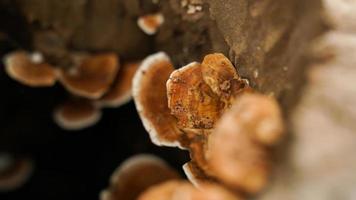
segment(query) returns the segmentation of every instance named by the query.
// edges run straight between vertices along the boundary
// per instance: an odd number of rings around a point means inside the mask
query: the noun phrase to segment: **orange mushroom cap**
[[[53,86],[57,80],[57,76],[56,71],[54,67],[48,64],[43,62],[42,54],[36,53],[30,54],[26,52],[22,51],[16,51],[5,56],[4,60],[5,66],[5,70],[9,77],[25,85],[33,87],[46,87]]]
[[[113,85],[107,93],[101,98],[96,102],[100,107],[118,107],[126,103],[131,100],[132,96],[132,81],[135,74],[140,64],[140,62],[136,62],[134,63],[128,63],[123,65],[120,70]]]
[[[167,97],[166,82],[174,69],[169,57],[165,53],[161,52],[150,56],[143,60],[133,79],[133,96],[137,110],[145,128],[148,132],[153,143],[157,145],[180,147],[179,139],[181,134],[176,125],[176,119],[170,113],[167,103]]]
[[[237,101],[233,104],[232,108],[225,113],[217,124],[215,129],[208,139],[209,148],[206,156],[212,170],[217,178],[228,185],[234,188],[239,188],[249,193],[255,193],[260,191],[266,185],[270,171],[271,161],[267,147],[276,143],[281,137],[283,133],[283,126],[281,114],[277,102],[273,99],[264,95],[247,93],[241,95]]]
[[[152,155],[144,154],[140,154],[132,157],[122,163],[115,171],[111,176],[110,187],[101,193],[101,200],[117,200],[121,199],[130,200],[136,200],[139,195],[148,188],[152,186],[163,182],[168,180],[175,179],[179,179],[179,176],[176,171],[169,167],[164,161],[157,157]]]
[[[154,186],[149,189],[138,198],[138,200],[240,200],[241,198],[234,194],[217,185],[211,184],[204,184],[198,189],[194,187],[186,181],[170,181]]]
[[[213,127],[214,123],[220,115],[219,108],[219,100],[216,94],[214,94],[207,84],[204,81],[202,76],[201,65],[196,62],[190,64],[174,71],[167,82],[167,87],[168,105],[171,110],[171,114],[175,116],[178,120],[178,124],[179,128],[209,129]]]
[[[107,92],[114,80],[119,69],[119,63],[118,58],[115,54],[107,53],[108,54],[103,54],[91,56],[83,56],[79,54],[77,55],[79,64],[67,69],[61,69],[60,72],[59,79],[65,88],[73,94],[79,96],[91,99],[97,99],[103,96]]]
[[[152,14],[139,17],[137,23],[141,30],[145,32],[146,34],[151,35],[155,34],[160,26],[164,23],[164,16],[160,13],[155,13],[157,14]]]

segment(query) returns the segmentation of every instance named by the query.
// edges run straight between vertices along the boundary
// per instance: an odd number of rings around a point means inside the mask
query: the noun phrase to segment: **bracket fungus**
[[[74,100],[69,100],[62,104],[57,107],[54,112],[53,118],[57,125],[63,129],[68,130],[78,130],[86,128],[96,124],[101,118],[102,114],[100,109],[96,107],[90,102],[88,100],[80,99],[76,99]]]
[[[101,107],[114,107],[112,108],[118,107],[126,103],[131,100],[132,94],[132,80],[140,64],[140,62],[133,62],[131,63],[127,63],[122,66],[119,71],[115,81],[112,86],[109,90],[103,97],[96,101],[96,104],[100,106]]]
[[[178,181],[168,181],[164,183],[154,186],[150,188],[141,195],[137,200],[240,200],[241,198],[232,193],[220,186],[213,184],[204,184],[198,189],[192,186],[189,182],[183,181]]]
[[[230,61],[223,54],[210,54],[205,57],[202,64],[194,62],[173,72],[167,82],[167,87],[168,105],[171,110],[171,114],[175,116],[177,119],[179,127],[183,129],[212,129],[215,123],[225,110],[231,106],[231,102],[235,99],[237,95],[249,88],[245,80],[241,79]]]
[[[20,187],[27,181],[31,174],[33,169],[33,164],[31,160],[26,158],[18,158],[6,153],[0,153],[0,191],[8,191],[16,189]]]
[[[215,127],[215,129],[208,139],[208,143],[209,147],[206,153],[210,168],[219,180],[234,188],[238,188],[249,193],[255,193],[261,190],[266,184],[270,170],[271,164],[271,160],[269,156],[267,148],[273,145],[281,138],[283,131],[283,124],[281,118],[281,114],[277,103],[273,98],[258,94],[243,94],[222,117]]]
[[[171,114],[167,104],[166,87],[165,86],[170,74],[175,70],[168,56],[164,52],[159,52],[144,59],[136,73],[133,80],[133,96],[137,110],[145,128],[148,132],[153,143],[160,146],[162,145],[167,146],[180,146],[178,140],[180,137],[180,132],[176,126],[175,119]]]
[[[140,27],[142,31],[149,35],[154,35],[157,31],[160,26],[164,23],[164,17],[161,13],[157,13],[155,14],[151,14],[139,17],[137,21],[138,26]]]
[[[255,94],[249,86],[248,81],[241,78],[232,64],[223,54],[215,53],[206,55],[202,63],[194,62],[172,72],[173,67],[169,64],[165,74],[151,74],[134,87],[149,86],[142,90],[136,90],[134,99],[142,120],[154,143],[164,145],[156,140],[172,135],[170,142],[177,142],[182,148],[189,149],[191,160],[182,167],[190,180],[199,187],[206,182],[215,182],[222,183],[231,189],[248,193],[258,193],[266,184],[271,163],[269,148],[275,144],[281,138],[283,131],[282,117],[277,102],[271,98],[260,94]],[[164,90],[162,83],[166,78],[166,94],[162,94]],[[141,80],[146,72],[141,73],[136,75]],[[232,174],[230,179],[226,173]],[[151,91],[161,91],[153,94]],[[167,125],[174,128],[167,129]],[[164,109],[159,110],[157,105]],[[152,136],[153,129],[155,137]]]
[[[52,66],[44,62],[41,53],[33,53],[31,54],[24,51],[16,51],[5,56],[4,61],[5,66],[5,70],[9,77],[25,85],[33,87],[46,87],[53,86],[57,80],[57,76],[56,69]]]
[[[63,86],[74,95],[75,95],[91,99],[97,99],[103,96],[107,92],[114,80],[119,69],[119,64],[118,57],[114,54],[109,53],[105,54],[101,54],[89,56],[85,55],[75,55],[77,62],[72,67],[61,69],[59,75],[59,79]]]
[[[103,200],[117,200],[121,199],[130,200],[136,200],[139,195],[151,186],[162,183],[162,182],[174,179],[179,179],[180,177],[176,171],[169,167],[167,163],[159,158],[155,156],[146,154],[141,154],[132,157],[123,162],[115,171],[112,175],[110,181],[110,187],[107,189],[101,192],[100,199]]]

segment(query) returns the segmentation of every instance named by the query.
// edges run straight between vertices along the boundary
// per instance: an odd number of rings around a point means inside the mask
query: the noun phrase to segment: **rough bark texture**
[[[296,108],[291,121],[293,133],[293,138],[288,156],[276,171],[276,178],[270,188],[259,199],[267,200],[284,199],[294,200],[298,199],[313,200],[337,199],[350,200],[356,198],[356,178],[355,174],[356,166],[355,156],[351,156],[356,152],[356,127],[354,123],[356,119],[355,103],[356,99],[355,72],[356,61],[355,57],[356,45],[356,38],[355,11],[356,1],[337,1],[323,0],[325,21],[333,28],[329,32],[317,39],[312,46],[312,54],[318,61],[308,67],[308,83],[304,90],[301,100]]]
[[[174,0],[160,1],[156,4],[151,1],[127,0],[75,0],[18,0],[7,4],[15,4],[20,13],[22,13],[33,35],[32,39],[33,49],[43,51],[54,63],[65,64],[64,59],[72,50],[94,51],[114,51],[124,58],[141,58],[149,53],[152,49],[166,51],[172,58],[177,69],[178,68],[192,61],[201,60],[205,54],[213,52],[221,52],[229,56],[242,76],[249,79],[253,87],[267,94],[274,95],[279,98],[286,105],[292,104],[296,98],[296,90],[303,82],[302,76],[305,59],[304,54],[309,41],[323,30],[319,14],[321,6],[319,0],[308,1],[288,0],[266,1],[256,0],[251,1],[243,0],[209,0],[189,1],[202,6],[202,10],[191,14],[183,7],[181,0]],[[148,13],[161,12],[165,15],[165,22],[155,39],[154,45],[150,37],[144,34],[136,24],[137,17]]]
[[[253,87],[267,94],[274,95],[282,101],[284,105],[292,105],[297,97],[296,91],[303,82],[304,63],[306,62],[305,53],[309,42],[324,29],[320,19],[321,6],[319,1],[299,1],[295,0],[283,1],[264,1],[256,0],[252,1],[240,0],[204,0],[202,15],[188,15],[175,6],[180,1],[172,0],[163,4],[163,10],[168,19],[157,38],[158,48],[165,50],[170,54],[178,67],[186,64],[191,61],[201,60],[202,56],[209,52],[222,52],[229,56],[241,75],[249,79]]]

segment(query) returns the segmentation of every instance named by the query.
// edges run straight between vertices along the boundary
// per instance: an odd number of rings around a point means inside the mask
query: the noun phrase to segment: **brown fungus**
[[[138,200],[240,200],[241,198],[230,192],[226,190],[220,186],[212,184],[204,184],[198,189],[194,187],[189,183],[184,181],[170,181],[154,186],[149,189],[138,198]]]
[[[203,179],[210,180],[213,175],[206,160],[205,153],[208,149],[207,142],[207,138],[214,129],[215,124],[221,116],[231,105],[238,95],[251,90],[246,82],[240,78],[231,62],[222,54],[215,53],[205,56],[202,64],[194,62],[174,71],[167,82],[167,87],[168,105],[171,110],[171,114],[176,117],[178,126],[184,134],[180,139],[184,145],[189,151],[193,162],[186,165],[184,169],[188,173],[187,176],[192,180],[198,179],[203,180]],[[199,173],[199,178],[194,177]]]
[[[61,69],[59,79],[63,86],[74,95],[83,97],[91,99],[97,99],[103,96],[107,92],[114,80],[118,71],[119,67],[119,63],[118,58],[115,54],[109,53],[105,54],[101,54],[97,55],[89,56],[78,54],[79,55],[74,55],[76,63],[71,67]]]
[[[217,178],[231,187],[241,189],[249,193],[255,193],[260,191],[265,185],[267,181],[271,165],[271,160],[267,149],[266,148],[276,143],[281,137],[283,133],[283,128],[282,117],[277,102],[273,99],[264,95],[254,94],[244,94],[233,104],[232,108],[225,113],[217,124],[215,129],[208,139],[209,148],[206,156],[212,170]]]
[[[79,130],[95,125],[101,118],[102,113],[100,109],[95,107],[92,103],[86,100],[82,99],[69,100],[57,107],[54,112],[53,117],[57,125],[63,129],[68,130]]]
[[[185,164],[183,168],[188,178],[198,187],[207,182],[215,182],[220,183],[234,190],[249,193],[257,193],[264,187],[270,174],[271,162],[269,148],[277,143],[283,134],[283,125],[281,113],[277,102],[271,98],[260,94],[254,94],[247,81],[241,78],[229,60],[223,54],[209,54],[204,59],[202,64],[195,62],[172,72],[167,83],[167,98],[169,110],[165,108],[163,112],[159,110],[146,110],[145,115],[150,116],[149,123],[159,113],[164,113],[169,122],[162,125],[162,127],[168,125],[175,127],[174,132],[169,130],[160,132],[160,137],[174,133],[179,133],[171,142],[178,142],[183,147],[189,150],[191,161]],[[165,106],[162,87],[159,93],[143,93],[143,91],[157,91],[157,89],[148,89],[140,91],[136,90],[136,95],[147,100],[145,108],[158,108],[151,103],[158,102]],[[162,82],[152,82],[159,77],[165,79],[157,74],[154,78],[146,79],[145,85],[141,82],[140,86],[147,85],[159,88]],[[135,100],[139,112],[143,108],[140,101]],[[143,122],[148,119],[140,113]],[[145,128],[151,133],[150,125]],[[160,122],[154,125],[161,126]],[[166,113],[170,111],[171,116]]]
[[[33,87],[46,87],[53,86],[57,79],[56,69],[52,66],[44,62],[41,53],[34,53],[30,54],[24,51],[16,51],[5,56],[4,61],[5,66],[5,70],[9,77],[25,85]]]
[[[181,146],[178,139],[181,137],[181,133],[176,125],[176,120],[170,113],[167,103],[167,98],[166,81],[168,80],[169,76],[174,70],[174,68],[168,56],[164,52],[159,52],[144,59],[136,73],[133,80],[133,96],[137,110],[145,128],[148,132],[153,143],[157,145],[172,146]]]
[[[7,153],[0,153],[0,192],[3,191],[10,191],[18,188],[22,186],[28,179],[31,175],[33,170],[33,163],[31,159],[25,158],[15,157]]]
[[[130,101],[132,97],[132,80],[140,64],[140,62],[136,62],[132,63],[129,63],[125,64],[121,67],[119,72],[113,85],[107,93],[95,103],[101,107],[114,107],[112,108],[118,107]]]
[[[157,14],[152,14],[139,17],[137,21],[138,26],[140,27],[142,31],[149,35],[153,35],[157,32],[159,27],[164,23],[164,16],[160,13],[155,13]]]
[[[121,199],[130,200],[136,200],[139,195],[151,186],[162,183],[162,182],[174,179],[179,179],[179,174],[167,165],[164,161],[157,157],[152,155],[141,154],[132,157],[122,163],[114,172],[111,177],[110,184],[109,188],[101,192],[100,199],[103,200],[117,200]]]
[[[203,80],[201,68],[201,64],[195,62],[176,70],[171,74],[167,83],[167,87],[168,105],[171,110],[171,114],[177,118],[179,128],[184,129],[184,128],[199,129],[211,129],[218,118],[220,114],[219,111],[219,102],[218,97]]]
[[[203,61],[201,65],[202,67],[202,75],[205,82],[211,88],[214,93],[218,95],[220,99],[223,103],[225,107],[223,109],[230,107],[231,103],[236,97],[240,92],[248,90],[248,81],[240,77],[237,72],[235,68],[228,58],[226,58],[223,54],[219,53],[215,53],[213,54],[209,54],[205,56]]]
[[[167,88],[168,104],[172,114],[177,118],[179,127],[183,129],[187,128],[200,129],[212,129],[215,123],[220,117],[226,109],[230,107],[231,103],[236,97],[240,93],[248,90],[248,86],[246,82],[238,76],[236,70],[228,59],[223,55],[218,53],[206,55],[202,64],[194,62],[173,72],[170,77],[167,83]]]

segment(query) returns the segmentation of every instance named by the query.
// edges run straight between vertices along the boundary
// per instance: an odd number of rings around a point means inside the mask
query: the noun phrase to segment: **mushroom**
[[[75,65],[69,68],[61,68],[59,75],[59,79],[63,86],[74,95],[83,97],[91,99],[98,99],[102,97],[108,90],[113,82],[115,78],[119,68],[118,58],[115,54],[109,53],[90,56],[83,55],[78,53],[74,55]]]
[[[52,66],[44,62],[43,59],[42,54],[38,53],[38,52],[30,54],[24,51],[16,51],[5,56],[4,61],[5,66],[5,70],[9,77],[25,85],[33,87],[46,87],[53,86],[57,80],[56,69]]]
[[[270,170],[271,162],[269,148],[276,144],[283,135],[283,125],[281,113],[275,100],[264,95],[254,94],[247,81],[241,78],[232,64],[223,54],[215,53],[206,56],[201,64],[194,62],[172,72],[166,84],[167,88],[167,100],[162,93],[162,79],[166,79],[164,75],[152,74],[143,69],[138,75],[140,81],[144,75],[150,74],[149,78],[134,85],[134,89],[144,86],[150,86],[142,90],[135,90],[134,99],[141,118],[149,134],[158,133],[160,139],[176,133],[169,142],[178,142],[182,147],[190,151],[191,161],[185,164],[183,168],[189,180],[199,187],[206,182],[215,182],[222,183],[232,189],[249,193],[255,193],[259,191],[265,186]],[[157,102],[166,109],[161,110],[151,102]],[[164,131],[156,131],[168,126],[175,128]],[[155,93],[146,91],[160,91]],[[171,116],[167,114],[170,110]],[[164,101],[168,101],[168,106]],[[161,117],[163,112],[165,117]],[[166,104],[169,109],[165,108]]]
[[[149,35],[152,35],[156,33],[158,29],[164,22],[164,17],[161,13],[157,13],[155,14],[151,14],[139,17],[137,21],[138,26],[140,27],[142,31]]]
[[[118,74],[115,81],[109,91],[101,98],[96,102],[100,107],[118,107],[126,103],[131,100],[132,94],[132,79],[140,64],[139,62],[133,62],[135,63],[130,63],[124,64],[118,73]]]
[[[219,111],[219,101],[218,97],[209,87],[204,81],[202,76],[201,65],[198,63],[194,62],[173,72],[167,82],[167,86],[168,106],[171,110],[171,114],[175,116],[178,120],[178,126],[182,129],[186,128],[199,129],[209,129],[213,127],[214,123],[218,118],[220,114]]]
[[[110,187],[107,189],[101,192],[100,199],[103,200],[117,200],[121,199],[130,200],[136,200],[139,195],[148,188],[153,185],[161,183],[168,180],[175,179],[179,179],[179,175],[162,160],[154,155],[143,154],[132,157],[122,163],[115,171],[112,175],[110,181]]]
[[[217,185],[211,184],[204,184],[198,189],[194,187],[189,183],[185,181],[169,181],[150,188],[141,195],[137,200],[240,200],[241,198],[236,195]]]
[[[195,62],[191,63],[181,68],[174,71],[167,82],[167,86],[168,106],[171,110],[171,114],[175,116],[177,120],[177,125],[184,134],[180,140],[189,151],[193,162],[187,163],[184,167],[187,177],[196,184],[204,180],[211,181],[214,175],[210,169],[205,156],[207,149],[207,138],[214,130],[215,124],[224,112],[230,107],[232,103],[240,94],[251,91],[246,81],[240,78],[232,64],[224,55],[216,53],[205,56],[202,64]]]
[[[11,155],[7,153],[0,153],[0,191],[7,191],[14,190],[20,187],[27,181],[31,174],[33,169],[33,164],[31,160],[26,158],[16,158]]]
[[[79,130],[95,125],[101,118],[102,113],[100,109],[96,108],[93,104],[86,100],[82,99],[73,99],[67,101],[61,105],[56,108],[53,115],[54,120],[58,126],[65,130]]]
[[[174,69],[169,57],[164,52],[160,52],[149,56],[143,60],[133,79],[133,96],[136,107],[145,128],[148,132],[153,143],[157,145],[171,146],[175,147],[180,146],[179,139],[181,137],[181,133],[176,125],[176,119],[170,113],[167,103],[167,92],[165,84]]]
[[[248,91],[249,88],[245,80],[240,78],[232,64],[224,55],[218,53],[206,55],[202,64],[194,62],[173,72],[167,82],[167,87],[168,105],[171,110],[171,114],[177,118],[179,128],[184,129],[212,129],[215,123],[220,117],[226,109],[230,107],[231,103],[240,93]]]
[[[209,147],[206,156],[208,162],[215,176],[220,180],[233,188],[238,188],[250,193],[255,193],[261,190],[266,184],[270,170],[271,162],[267,148],[277,143],[283,133],[283,126],[281,114],[277,102],[272,98],[258,94],[243,94],[222,117],[217,124],[214,130],[208,139],[208,143]]]

